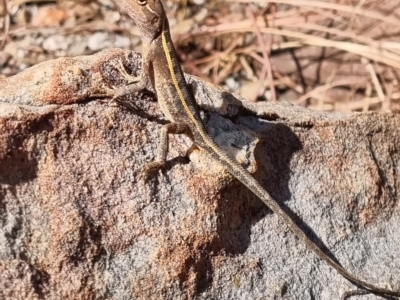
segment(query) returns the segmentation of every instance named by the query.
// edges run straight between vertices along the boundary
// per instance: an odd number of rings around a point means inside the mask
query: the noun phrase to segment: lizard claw
[[[151,175],[153,174],[162,168],[164,164],[161,162],[155,161],[145,165],[140,171],[138,175],[139,180],[146,182],[147,182]]]
[[[133,76],[127,73],[121,59],[118,60],[118,65],[115,66],[119,73],[122,77],[127,83],[129,85],[120,86],[116,86],[112,85],[111,88],[104,88],[106,93],[107,97],[111,98],[110,103],[119,103],[118,98],[120,98],[133,93],[144,88],[142,84],[140,84],[141,80],[141,76]],[[135,86],[130,84],[135,83]]]
[[[119,63],[116,67],[120,74],[125,80],[129,84],[136,83],[140,81],[140,76],[134,76],[127,73],[121,59],[119,59],[118,62]]]

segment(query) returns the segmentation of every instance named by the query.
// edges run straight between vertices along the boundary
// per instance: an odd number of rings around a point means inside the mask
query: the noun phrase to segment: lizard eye
[[[147,0],[139,0],[137,1],[139,5],[143,6],[147,4]]]

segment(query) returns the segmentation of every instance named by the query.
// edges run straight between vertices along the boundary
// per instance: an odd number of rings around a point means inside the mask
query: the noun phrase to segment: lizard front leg
[[[152,162],[145,165],[141,170],[139,176],[142,179],[147,180],[149,175],[157,171],[162,168],[165,164],[168,152],[169,146],[169,134],[184,134],[188,136],[192,141],[194,140],[192,132],[189,126],[185,123],[174,122],[164,125],[161,129],[160,140],[159,145],[157,150],[156,159]]]
[[[121,76],[125,78],[129,85],[124,85],[124,86],[112,89],[111,93],[112,95],[112,101],[116,101],[117,99],[127,95],[130,95],[136,93],[136,92],[145,90],[147,85],[148,78],[145,76],[141,74],[141,75],[137,77],[129,75],[122,66],[119,66],[118,69],[120,72]]]
[[[116,101],[118,98],[136,93],[136,92],[146,90],[147,84],[149,80],[149,72],[151,65],[151,60],[150,55],[142,57],[142,67],[141,72],[139,76],[133,76],[127,73],[122,63],[121,58],[118,62],[118,64],[116,67],[120,74],[126,81],[128,84],[121,87],[116,88],[112,89],[109,93],[112,97],[112,101]]]

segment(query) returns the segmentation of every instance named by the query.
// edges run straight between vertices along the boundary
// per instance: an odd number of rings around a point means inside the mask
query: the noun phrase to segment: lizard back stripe
[[[183,93],[176,76],[177,72],[174,69],[174,65],[172,57],[170,53],[170,48],[173,49],[171,48],[173,47],[168,47],[167,40],[165,34],[163,31],[162,36],[162,43],[168,66],[171,76],[174,85],[178,95],[179,99],[185,110],[185,112],[196,127],[196,128],[206,144],[215,150],[213,145],[209,145],[208,141],[208,137],[205,133],[202,126],[201,126],[193,115],[188,105],[185,100]]]
[[[240,167],[236,166],[228,156],[222,151],[219,148],[209,137],[205,131],[204,127],[198,121],[194,116],[187,103],[185,99],[185,95],[189,96],[187,91],[182,89],[177,78],[177,74],[181,74],[181,69],[177,70],[174,70],[174,65],[179,65],[177,62],[174,64],[172,56],[170,52],[173,51],[173,46],[168,47],[167,39],[165,35],[165,30],[162,33],[162,44],[171,76],[174,85],[180,101],[184,108],[185,112],[195,126],[204,143],[216,153],[219,157],[229,168],[232,172],[238,175],[238,179],[258,196],[263,195],[264,191],[260,186],[253,184],[254,180],[247,172]],[[250,176],[253,180],[241,180],[241,178]],[[183,74],[181,79],[184,80]]]
[[[196,128],[197,132],[201,137],[203,141],[211,150],[207,150],[212,155],[224,163],[226,168],[241,182],[265,203],[289,228],[297,237],[301,240],[319,257],[335,269],[342,275],[352,282],[362,286],[366,289],[372,291],[388,295],[399,296],[400,292],[393,291],[377,287],[365,281],[361,280],[354,276],[320,249],[298,226],[282,209],[271,197],[268,193],[240,164],[236,163],[213,142],[206,133],[204,128],[195,117],[190,109],[188,104],[185,99],[185,96],[190,97],[189,93],[183,85],[184,79],[182,72],[177,61],[174,60],[175,54],[171,55],[171,52],[174,51],[173,45],[168,45],[166,34],[166,29],[161,32],[163,51],[165,55],[172,80],[178,96],[187,116],[188,116]],[[182,79],[178,81],[178,75]]]

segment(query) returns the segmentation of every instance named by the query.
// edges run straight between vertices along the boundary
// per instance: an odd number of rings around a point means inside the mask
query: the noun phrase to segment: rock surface
[[[121,105],[104,98],[111,87],[124,84],[115,67],[121,57],[127,69],[136,74],[140,69],[139,56],[132,52],[113,49],[92,56],[60,59],[38,65],[0,83],[0,299],[331,299],[338,299],[344,292],[354,290],[354,286],[317,258],[250,192],[216,163],[197,151],[192,153],[189,160],[184,157],[191,141],[180,135],[171,138],[168,166],[146,184],[136,179],[139,169],[155,156],[160,128],[166,121],[150,93],[133,95]],[[326,114],[279,103],[259,105],[249,104],[234,96],[196,78],[190,77],[210,135],[246,167],[265,188],[297,221],[302,229],[319,244],[324,243],[342,264],[360,278],[391,289],[400,289],[400,211],[399,204],[400,176],[400,116],[395,114]],[[373,294],[356,299],[377,299]]]

